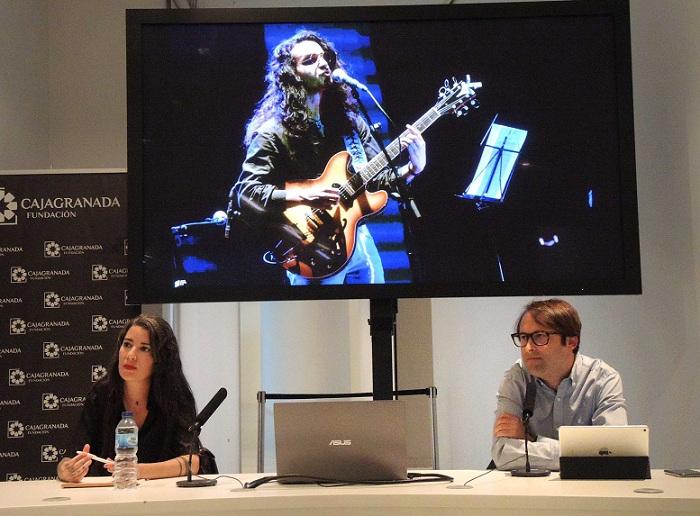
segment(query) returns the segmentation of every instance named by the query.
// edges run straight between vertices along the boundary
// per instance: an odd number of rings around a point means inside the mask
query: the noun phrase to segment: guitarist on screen
[[[267,67],[267,89],[248,124],[245,137],[247,152],[240,176],[231,191],[232,204],[243,216],[263,213],[267,221],[284,221],[283,232],[287,236],[263,260],[284,266],[291,285],[359,283],[384,283],[384,270],[373,238],[361,219],[381,209],[386,202],[386,192],[397,192],[396,181],[410,182],[425,169],[426,161],[426,145],[419,130],[409,124],[398,142],[398,151],[407,150],[408,163],[398,168],[399,180],[388,168],[372,174],[364,188],[355,191],[349,177],[380,153],[379,146],[371,134],[367,122],[359,115],[359,107],[348,85],[332,82],[331,73],[343,65],[332,44],[317,33],[302,30],[275,47]]]

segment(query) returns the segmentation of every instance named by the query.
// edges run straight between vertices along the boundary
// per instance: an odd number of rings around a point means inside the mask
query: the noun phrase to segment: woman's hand
[[[92,463],[92,459],[87,455],[90,451],[90,444],[85,444],[82,451],[84,453],[78,453],[75,457],[62,459],[58,466],[58,476],[60,480],[67,482],[80,482],[87,474]]]

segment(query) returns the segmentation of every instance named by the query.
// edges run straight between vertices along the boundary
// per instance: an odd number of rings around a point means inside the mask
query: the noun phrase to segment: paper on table
[[[78,488],[101,487],[109,487],[113,486],[113,482],[110,480],[103,481],[99,481],[77,482],[62,482],[61,485],[62,488]]]

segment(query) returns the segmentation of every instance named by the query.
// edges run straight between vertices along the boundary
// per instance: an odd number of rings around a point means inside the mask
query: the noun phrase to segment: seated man
[[[557,429],[563,425],[627,425],[626,405],[619,373],[603,361],[579,354],[581,322],[576,309],[565,301],[558,299],[531,302],[520,315],[512,339],[521,352],[521,359],[507,371],[497,394],[497,405],[491,454],[497,468],[509,470],[525,466],[524,439],[529,439],[528,449],[531,467],[558,470],[560,452]],[[536,391],[533,414],[529,422],[527,436],[522,419],[526,387],[534,376]]]

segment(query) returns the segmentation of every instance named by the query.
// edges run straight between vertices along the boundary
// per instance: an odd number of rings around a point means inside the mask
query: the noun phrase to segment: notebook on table
[[[628,425],[624,426],[559,426],[560,458],[560,478],[565,479],[641,479],[650,478],[649,451],[649,428],[645,425]]]
[[[276,403],[274,407],[274,417],[277,475],[291,475],[353,482],[403,480],[407,479],[406,420],[404,403],[398,400],[380,401],[353,401]]]

